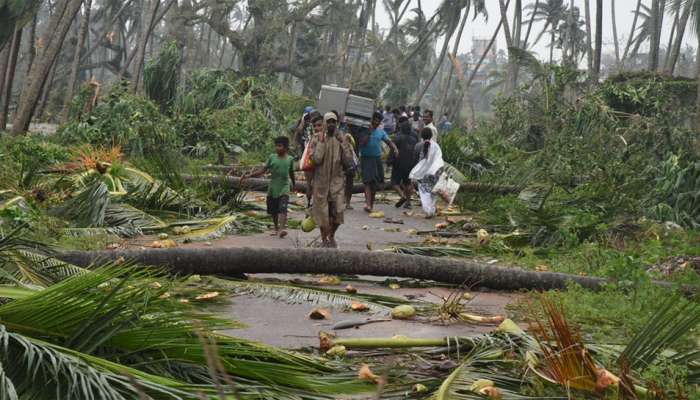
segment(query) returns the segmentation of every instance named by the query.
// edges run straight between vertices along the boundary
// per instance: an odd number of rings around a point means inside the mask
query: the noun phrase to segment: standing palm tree
[[[470,11],[472,6],[472,0],[445,0],[436,12],[439,16],[439,23],[445,23],[445,37],[442,49],[431,74],[423,89],[418,95],[416,99],[416,104],[419,104],[432,83],[445,58],[451,37],[452,37],[460,24],[460,17],[461,13],[457,11],[464,10],[464,18],[466,18]],[[484,0],[474,1],[475,18],[480,13],[485,13],[485,4]]]
[[[531,19],[537,22],[544,21],[544,26],[532,44],[537,44],[545,33],[549,32],[551,36],[550,45],[550,53],[549,62],[553,64],[553,52],[555,41],[555,35],[559,25],[565,18],[567,8],[564,4],[564,0],[547,0],[540,3],[532,4],[525,7],[526,10],[532,10],[529,15]]]
[[[677,32],[673,44],[669,50],[669,56],[665,68],[665,72],[669,74],[673,74],[679,57],[682,43],[685,35],[685,31],[688,24],[693,6],[693,1],[685,0],[678,0],[676,6],[680,9],[682,9],[682,13],[677,28]]]
[[[596,29],[595,46],[593,78],[593,82],[598,82],[600,74],[601,67],[602,45],[602,34],[603,26],[602,28],[603,14],[603,0],[596,0]]]

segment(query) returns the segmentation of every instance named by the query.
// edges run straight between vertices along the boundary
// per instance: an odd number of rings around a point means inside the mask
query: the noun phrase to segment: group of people
[[[353,126],[345,121],[337,111],[331,111],[322,115],[308,106],[294,131],[294,144],[304,153],[298,169],[303,169],[307,185],[306,197],[310,215],[321,231],[321,247],[337,248],[336,233],[340,225],[344,224],[344,210],[352,208],[350,201],[352,197],[355,177],[359,169],[364,187],[365,204],[363,209],[369,213],[373,212],[377,192],[384,187],[384,162],[392,166],[391,185],[400,197],[395,207],[410,208],[414,189],[418,188],[421,204],[428,219],[436,215],[436,198],[432,190],[444,165],[441,149],[438,143],[440,131],[433,123],[433,111],[403,106],[392,110],[389,106],[384,112],[375,111],[369,129]],[[275,225],[275,235],[285,238],[289,194],[294,185],[295,158],[290,154],[290,142],[287,136],[275,138],[275,153],[269,157],[264,167],[250,175],[259,176],[267,173],[271,175],[267,199],[267,209]]]

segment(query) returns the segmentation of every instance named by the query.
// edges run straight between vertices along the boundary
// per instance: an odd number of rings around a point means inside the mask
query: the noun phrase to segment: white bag
[[[460,187],[459,183],[458,183],[447,174],[448,173],[443,172],[440,176],[437,182],[432,191],[432,193],[439,196],[450,206],[453,202]]]

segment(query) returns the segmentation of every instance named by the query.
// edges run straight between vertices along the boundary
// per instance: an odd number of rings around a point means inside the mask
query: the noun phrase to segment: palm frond
[[[110,203],[110,194],[107,186],[101,179],[95,179],[83,189],[78,192],[75,197],[69,199],[60,207],[55,211],[60,215],[80,227],[89,227],[102,226],[104,223],[105,214]]]
[[[353,302],[363,302],[368,305],[370,313],[383,314],[388,314],[394,306],[404,304],[408,302],[385,296],[376,296],[356,294],[350,295],[337,291],[321,288],[315,288],[304,286],[279,284],[256,281],[238,281],[215,278],[215,283],[231,290],[235,293],[263,297],[290,304],[311,303],[339,309],[350,309]]]
[[[433,257],[468,257],[473,256],[472,250],[468,248],[456,246],[427,246],[420,244],[416,245],[399,245],[390,247],[387,251],[399,254],[414,255]]]
[[[183,239],[196,240],[204,241],[205,240],[209,240],[221,237],[232,229],[237,220],[237,216],[234,215],[224,216],[224,217],[195,221],[198,225],[203,226],[190,230],[192,231],[179,237]],[[181,226],[183,223],[179,223]]]
[[[484,342],[480,342],[465,358],[461,365],[454,370],[442,383],[436,392],[432,395],[432,400],[444,400],[483,399],[488,397],[471,385],[480,380],[487,380],[493,382],[493,386],[498,389],[503,399],[526,399],[530,397],[519,395],[520,387],[527,382],[512,374],[512,364],[503,359],[504,350],[497,346],[491,346]]]
[[[189,397],[185,392],[152,382],[145,381],[133,376],[131,378],[93,367],[79,358],[61,351],[61,348],[42,341],[9,331],[5,326],[0,325],[0,399],[37,398],[56,398],[122,400],[132,399],[150,392],[165,398],[178,399]],[[119,366],[122,373],[131,370],[124,366]],[[2,365],[10,365],[10,369],[3,369]],[[36,384],[41,381],[46,384]]]
[[[61,230],[62,233],[70,237],[84,237],[105,236],[112,235],[129,238],[141,235],[143,232],[139,229],[133,227],[123,226],[118,226],[114,227],[100,227],[78,228],[66,228]]]
[[[663,350],[668,348],[700,323],[700,305],[692,301],[687,301],[677,295],[670,297],[660,305],[658,309],[646,324],[628,344],[617,360],[621,363],[626,363],[632,370],[643,370],[652,363],[660,356]]]
[[[167,225],[162,220],[130,205],[118,203],[120,204],[110,204],[107,208],[105,212],[104,224],[111,227],[130,228],[137,230],[155,230],[165,228]]]
[[[200,313],[193,313],[188,306],[162,295],[168,290],[168,286],[157,284],[153,273],[120,265],[103,268],[70,278],[32,295],[0,306],[0,321],[14,332],[42,339],[87,354],[97,352],[121,359],[125,354],[147,361],[150,366],[166,365],[174,360],[194,365],[207,365],[207,352],[201,341],[202,336],[216,345],[225,372],[234,376],[256,381],[269,386],[284,387],[317,393],[354,393],[368,390],[367,385],[356,381],[319,359],[214,332],[237,327],[236,323]]]

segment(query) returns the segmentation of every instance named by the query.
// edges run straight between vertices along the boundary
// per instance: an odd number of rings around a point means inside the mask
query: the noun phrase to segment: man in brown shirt
[[[337,127],[337,117],[334,113],[330,112],[324,115],[324,122],[325,128],[322,133],[312,139],[312,158],[315,165],[313,183],[313,198],[311,215],[321,231],[322,247],[329,248],[338,248],[335,239],[335,234],[340,225],[344,223],[344,217],[343,213],[345,205],[344,193],[345,179],[345,171],[351,167],[352,156],[350,144],[339,133]]]

